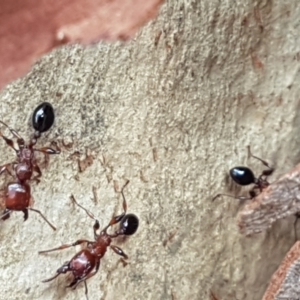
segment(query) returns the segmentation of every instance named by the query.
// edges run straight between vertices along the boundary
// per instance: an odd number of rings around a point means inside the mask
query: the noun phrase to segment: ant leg
[[[61,151],[60,148],[57,147],[57,150],[54,149],[49,147],[45,147],[43,148],[38,148],[40,149],[33,148],[33,151],[37,151],[43,153],[45,156],[45,162],[44,160],[45,166],[48,166],[49,162],[49,155],[56,154],[60,154]]]
[[[252,199],[256,197],[256,193],[255,192],[256,187],[255,187],[249,191],[250,198]]]
[[[100,264],[100,260],[96,263],[95,270],[88,275],[83,277],[84,278],[79,279],[75,278],[73,282],[66,287],[72,287],[73,289],[77,289],[76,288],[82,281],[86,282],[86,280],[87,280],[95,275],[96,275],[99,270]],[[87,292],[87,289],[86,290]]]
[[[100,227],[99,221],[98,220],[94,215],[93,213],[92,213],[77,202],[74,196],[75,195],[71,195],[71,197],[70,197],[73,202],[78,206],[85,211],[88,216],[92,219],[95,220],[95,223],[93,227],[94,232],[94,236],[97,237],[97,231]]]
[[[38,148],[40,149],[33,148],[34,151],[38,151],[44,153],[45,155],[50,154],[60,154],[61,150],[60,149],[57,145],[57,143],[55,143],[55,146],[56,150],[52,148],[48,147]]]
[[[13,135],[13,136],[17,138],[17,142],[19,146],[24,145],[25,143],[24,139],[13,129],[8,126],[7,124],[2,121],[0,121],[0,123],[7,127]],[[12,140],[5,137],[0,131],[0,136],[4,139],[8,146],[9,146],[15,150],[17,152],[19,151],[16,149],[15,148]]]
[[[86,240],[77,240],[77,241],[71,244],[65,244],[55,248],[47,250],[40,251],[37,253],[41,254],[55,251],[60,250],[61,250],[72,247],[79,245],[83,243],[92,244],[93,242]]]
[[[37,173],[37,175],[36,175],[31,179],[34,180],[38,183],[40,183],[40,178],[42,175],[42,173],[38,165],[36,164],[34,164],[33,167],[33,171]]]
[[[127,180],[123,187],[122,186],[121,192],[123,200],[123,204],[122,202],[124,213],[123,213],[125,216],[127,209],[127,204],[124,194],[124,190],[125,188],[129,183],[131,181]]]
[[[254,197],[239,196],[235,196],[227,194],[218,194],[211,200],[213,201],[217,198],[221,196],[225,196],[236,199],[240,200],[241,201],[250,200]]]
[[[89,300],[88,295],[88,290],[86,280],[84,280],[85,287],[85,291],[86,299]]]
[[[114,245],[110,245],[110,248],[117,254],[121,256],[126,259],[128,259],[128,256],[124,253],[122,249]]]
[[[0,121],[0,123],[7,127],[10,131],[17,139],[22,140],[24,139],[14,130],[15,129],[10,128],[7,124],[2,121]]]
[[[125,215],[127,211],[127,203],[124,194],[124,188],[128,185],[129,181],[128,179],[127,181],[122,188],[121,191],[122,196],[123,200],[122,207],[123,205],[123,213],[119,215],[113,217],[109,223],[103,230],[105,233],[109,227],[120,222]]]
[[[18,151],[14,146],[14,144],[12,140],[7,138],[8,137],[5,137],[0,131],[0,135],[4,140],[8,146],[12,148],[15,152],[19,152]]]
[[[51,281],[60,275],[62,273],[57,273],[57,274],[50,278],[42,281],[44,283]]]
[[[8,164],[7,164],[0,166],[0,175],[6,171],[10,176],[13,176],[12,171],[12,165],[14,164],[10,163]]]
[[[93,213],[92,213],[77,202],[74,196],[75,195],[71,195],[70,197],[73,202],[79,207],[85,211],[88,216],[92,219],[96,221],[98,221],[94,215]]]
[[[94,237],[96,240],[97,236],[98,238],[97,231],[100,227],[99,221],[97,220],[96,219],[94,226],[93,224]]]
[[[258,177],[261,178],[263,176],[269,176],[274,172],[274,168],[269,166],[269,164],[264,160],[258,157],[253,155],[251,151],[250,146],[246,147],[248,148],[248,152],[249,156],[254,158],[258,160],[270,170],[264,170],[260,176]]]
[[[210,292],[210,296],[211,300],[219,300],[211,290]]]
[[[249,156],[254,158],[258,160],[264,165],[270,169],[272,169],[266,161],[256,156],[255,156],[252,154],[250,146],[247,146],[248,150],[248,152]]]
[[[264,176],[267,177],[271,175],[272,175],[275,170],[275,169],[270,167],[270,169],[268,170],[263,170],[261,174],[258,178],[260,178]]]
[[[294,225],[294,231],[295,241],[299,240],[298,239],[297,232],[297,223],[300,217],[300,213],[299,212],[295,214],[296,220],[295,218]]]
[[[25,209],[21,211],[24,213],[24,223],[28,218],[28,209]]]
[[[60,148],[57,147],[57,150],[54,149],[49,147],[44,147],[42,148],[38,148],[40,149],[34,148],[32,149],[35,151],[42,152],[42,153],[50,155],[55,154],[60,154],[61,152]]]
[[[56,230],[56,227],[49,222],[51,221],[48,221],[46,217],[41,213],[42,212],[36,209],[30,208],[29,208],[30,210],[35,212],[39,214],[40,214],[40,215],[54,231]],[[28,216],[28,210],[27,212],[27,218]]]
[[[1,216],[2,221],[3,220],[7,220],[10,216],[10,212],[12,212],[8,209],[5,209],[2,215]]]
[[[57,274],[50,278],[42,281],[44,283],[51,281],[57,277],[61,274],[63,273],[63,274],[67,273],[70,269],[69,262],[65,262],[62,267],[61,267],[57,270]]]

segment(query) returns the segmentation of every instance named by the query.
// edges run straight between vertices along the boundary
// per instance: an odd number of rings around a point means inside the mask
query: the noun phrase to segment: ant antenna
[[[248,152],[248,157],[252,157],[258,160],[264,165],[270,169],[272,169],[266,161],[252,154],[250,145],[247,146]]]
[[[72,193],[71,197],[70,197],[73,202],[78,206],[85,211],[88,216],[96,221],[98,221],[99,222],[97,218],[95,217],[93,213],[92,213],[77,202],[73,194]]]
[[[123,208],[123,213],[122,213],[119,215],[113,217],[109,223],[103,230],[103,232],[106,232],[108,228],[115,224],[119,223],[124,217],[126,215],[127,207],[126,198],[125,200],[124,191],[125,188],[129,183],[131,181],[127,180],[123,187],[122,186],[121,192],[123,200],[123,204],[122,202]]]
[[[97,231],[100,227],[100,223],[99,220],[95,217],[93,213],[92,213],[77,202],[73,194],[70,197],[73,203],[74,203],[86,212],[86,213],[91,219],[95,220],[95,223],[93,227],[94,231],[94,233],[95,239],[98,235],[97,236]]]

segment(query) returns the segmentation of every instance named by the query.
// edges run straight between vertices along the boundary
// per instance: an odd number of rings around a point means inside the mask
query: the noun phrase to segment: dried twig
[[[238,216],[238,225],[242,234],[249,235],[263,231],[270,227],[275,221],[300,212],[300,163],[295,168],[291,170],[279,179],[266,188],[241,210]]]

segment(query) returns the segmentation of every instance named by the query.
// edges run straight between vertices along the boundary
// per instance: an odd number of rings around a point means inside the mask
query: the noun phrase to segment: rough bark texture
[[[88,282],[90,299],[209,299],[210,289],[223,300],[241,299],[246,300],[261,299],[271,277],[294,242],[293,216],[275,223],[270,230],[248,238],[239,234],[235,217],[242,204],[232,199],[220,198],[212,204],[211,198],[219,192],[247,193],[230,189],[226,174],[231,167],[246,164],[259,174],[263,167],[255,160],[247,160],[246,146],[250,144],[253,153],[271,162],[277,169],[270,181],[279,177],[298,163],[300,151],[299,119],[299,55],[300,47],[299,26],[300,2],[295,0],[287,2],[257,1],[169,1],[163,5],[158,18],[141,31],[132,42],[109,44],[102,43],[86,49],[78,46],[61,48],[41,60],[24,79],[8,86],[1,94],[1,118],[26,137],[31,132],[29,124],[31,112],[40,101],[50,101],[57,110],[56,127],[40,141],[41,146],[55,140],[65,144],[62,155],[52,158],[40,184],[32,187],[36,208],[40,208],[59,229],[55,233],[33,212],[24,224],[22,214],[16,213],[7,221],[1,224],[0,299],[84,299],[84,285],[80,286],[74,291],[64,288],[70,277],[63,276],[46,285],[40,281],[53,275],[58,267],[73,256],[79,248],[65,250],[47,255],[38,255],[38,251],[86,237],[92,239],[92,221],[81,211],[73,207],[69,198],[71,192],[80,203],[99,216],[102,226],[106,224],[113,213],[121,210],[121,196],[114,191],[114,180],[120,185],[128,178],[130,183],[125,192],[128,203],[128,211],[140,215],[140,227],[137,234],[118,244],[130,256],[130,262],[125,268],[119,262],[119,258],[110,250],[102,260],[99,273]],[[1,162],[13,160],[13,153],[2,143]],[[78,158],[92,157],[78,164]]]

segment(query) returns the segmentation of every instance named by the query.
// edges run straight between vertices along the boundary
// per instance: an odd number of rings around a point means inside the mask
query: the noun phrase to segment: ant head
[[[128,214],[124,216],[120,223],[120,232],[125,235],[130,235],[134,234],[137,230],[139,225],[139,220],[137,216],[133,214]]]
[[[32,117],[32,124],[35,130],[39,132],[40,133],[47,131],[51,128],[54,122],[55,117],[54,114],[54,110],[51,104],[47,102],[44,102],[38,106],[34,111]]]
[[[251,184],[256,182],[255,176],[250,168],[242,166],[238,167],[235,167],[231,169],[229,173],[230,173],[231,178],[238,184],[243,186]]]

